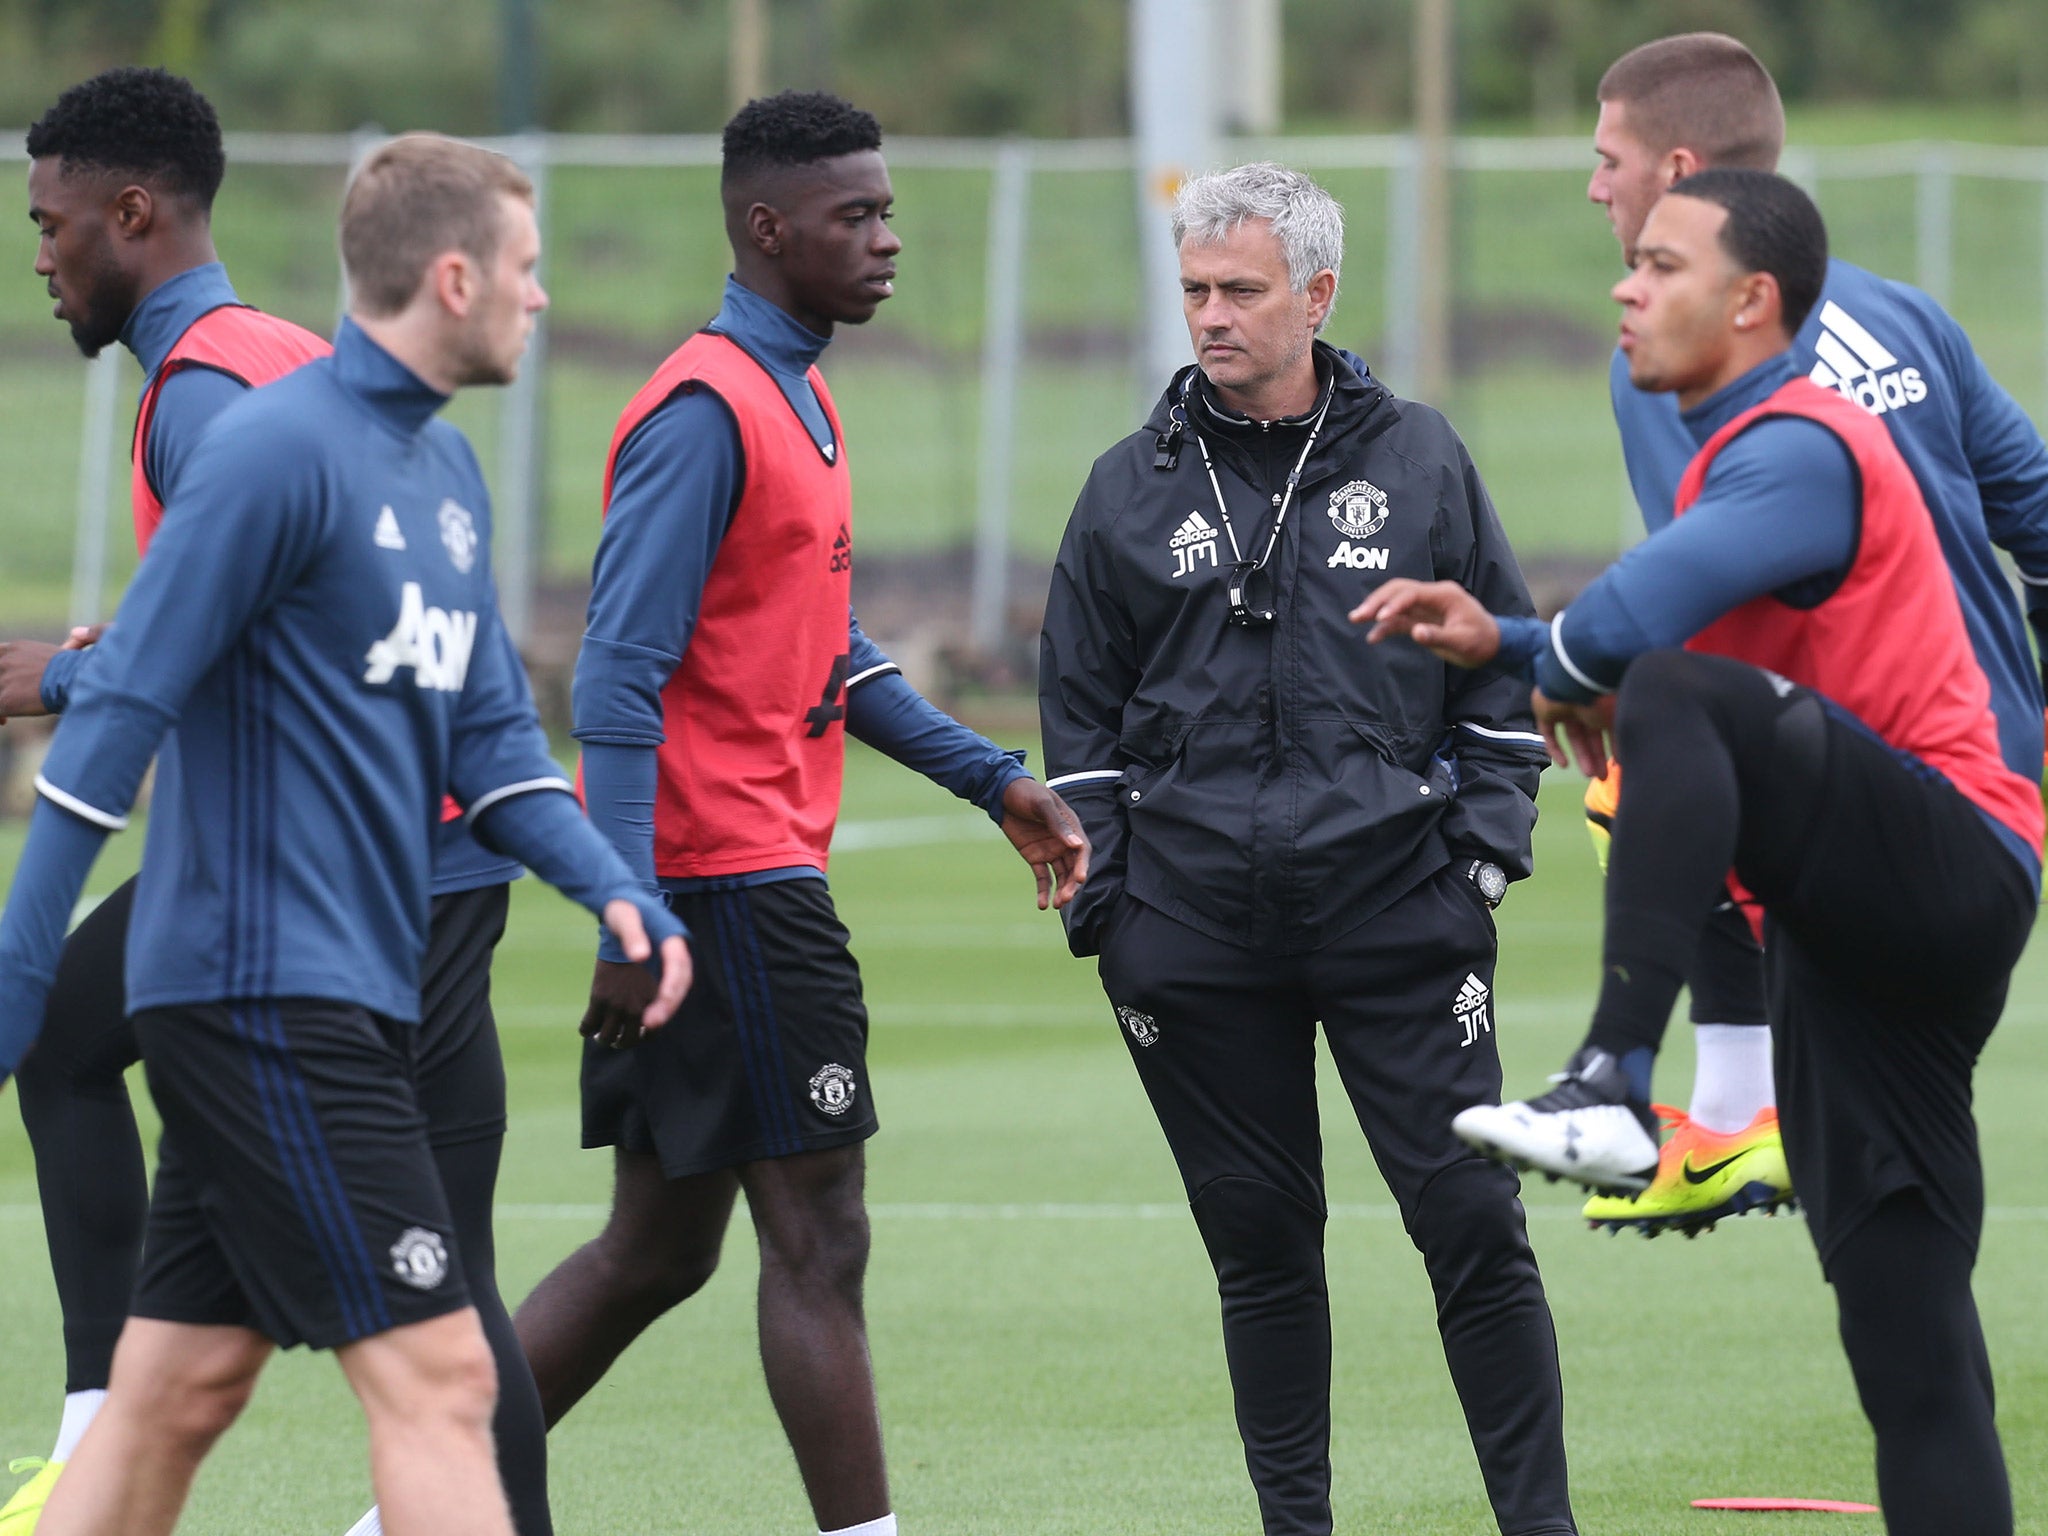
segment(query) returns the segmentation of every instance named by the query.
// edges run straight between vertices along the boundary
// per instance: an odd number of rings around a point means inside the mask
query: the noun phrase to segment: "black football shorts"
[[[290,998],[144,1010],[134,1017],[150,1089],[165,1126],[132,1315],[175,1323],[249,1327],[283,1346],[330,1348],[467,1307],[469,1297],[413,1080],[416,1028],[349,1004]]]
[[[586,1043],[582,1068],[583,1145],[654,1154],[667,1178],[676,1178],[862,1141],[878,1129],[865,1059],[867,1023],[859,972],[823,879],[801,878],[760,885],[676,893],[672,910],[690,929],[695,981],[680,1010],[665,1026],[624,1051]]]

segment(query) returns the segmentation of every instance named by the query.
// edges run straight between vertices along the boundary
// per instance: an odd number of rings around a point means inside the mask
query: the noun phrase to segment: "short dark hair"
[[[1745,45],[1725,33],[1695,32],[1663,38],[1641,45],[1612,63],[1598,84],[1597,100],[1625,105],[1627,130],[1656,156],[1678,148],[1689,148],[1707,165],[1774,170],[1783,147],[1786,127],[1782,102],[1770,73]]]
[[[1723,206],[1728,215],[1719,236],[1720,245],[1747,272],[1769,272],[1780,288],[1783,323],[1788,334],[1796,333],[1816,304],[1827,278],[1828,250],[1825,223],[1811,198],[1793,182],[1772,172],[1726,167],[1702,171],[1675,183],[1664,195],[1689,197]]]
[[[729,186],[768,170],[806,165],[847,154],[880,149],[882,138],[879,123],[873,115],[827,93],[786,91],[747,102],[723,127],[721,186]]]
[[[125,174],[196,202],[202,210],[209,210],[226,171],[221,128],[213,107],[187,80],[157,68],[122,67],[109,70],[65,90],[27,132],[27,152],[32,159],[58,158],[65,170],[90,169]]]

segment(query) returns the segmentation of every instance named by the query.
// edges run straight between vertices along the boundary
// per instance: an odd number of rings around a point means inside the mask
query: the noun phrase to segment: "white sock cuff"
[[[1759,1111],[1775,1103],[1771,1031],[1767,1025],[1739,1025],[1704,1023],[1695,1025],[1696,1072],[1689,1116],[1704,1129],[1729,1134],[1747,1127]]]
[[[379,1506],[373,1506],[358,1522],[349,1529],[345,1536],[383,1536]]]
[[[895,1514],[891,1513],[874,1520],[830,1532],[820,1531],[817,1536],[899,1536]]]
[[[62,1463],[69,1460],[107,1396],[105,1389],[89,1389],[66,1394],[58,1436],[49,1460]]]

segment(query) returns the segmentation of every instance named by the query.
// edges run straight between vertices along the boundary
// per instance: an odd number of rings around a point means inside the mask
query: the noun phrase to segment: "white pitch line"
[[[1113,1033],[1117,1026],[1107,1003],[894,1003],[870,999],[868,1006],[873,1027],[990,1028],[1100,1028]],[[1591,998],[1512,1000],[1503,1009],[1502,1026],[1550,1024],[1585,1018],[1591,1008]],[[545,1004],[500,1003],[493,1008],[499,1025],[508,1028],[573,1028],[576,1021],[572,1010]]]
[[[881,1202],[868,1205],[870,1216],[887,1220],[972,1221],[1144,1221],[1189,1219],[1185,1203],[1053,1202]],[[601,1219],[608,1208],[594,1204],[540,1205],[500,1204],[497,1215],[512,1220]],[[1327,1212],[1332,1221],[1400,1219],[1397,1206],[1379,1203],[1334,1203]],[[1986,1220],[2004,1222],[2048,1222],[2048,1206],[1993,1206],[1987,1207]],[[1541,1206],[1527,1207],[1527,1215],[1533,1220],[1583,1220],[1576,1206]],[[1763,1226],[1762,1220],[1742,1225]]]
[[[1113,1200],[1043,1200],[1039,1202],[980,1202],[976,1200],[923,1200],[919,1202],[885,1202],[868,1206],[868,1214],[880,1221],[1188,1221],[1188,1207],[1178,1202],[1117,1202]],[[579,1202],[572,1204],[527,1204],[506,1202],[498,1207],[498,1221],[603,1221],[609,1206]],[[1400,1221],[1401,1211],[1390,1204],[1333,1204],[1329,1210],[1330,1221]],[[2048,1221],[2048,1206],[1992,1206],[1984,1212],[1988,1221]],[[1531,1221],[1582,1221],[1572,1206],[1533,1206],[1527,1211]],[[0,1204],[0,1221],[41,1221],[42,1208],[33,1204]],[[1742,1223],[1747,1227],[1761,1227],[1762,1223]]]
[[[869,1205],[869,1216],[884,1220],[987,1222],[1174,1221],[1189,1219],[1186,1205],[1179,1203],[1057,1202],[881,1202]],[[609,1209],[598,1203],[510,1203],[496,1206],[496,1219],[511,1222],[601,1222]],[[1331,1221],[1397,1221],[1399,1209],[1388,1203],[1341,1203],[1329,1207]],[[2048,1206],[1994,1206],[1987,1208],[1988,1222],[2048,1222]],[[1581,1221],[1576,1207],[1537,1205],[1526,1210],[1531,1221]],[[40,1219],[40,1206],[27,1203],[0,1204],[0,1221]],[[1763,1221],[1739,1223],[1745,1227],[1761,1227]]]
[[[886,1220],[968,1221],[1147,1221],[1188,1219],[1188,1207],[1182,1203],[1061,1202],[1023,1203],[931,1202],[923,1203],[879,1203],[868,1205],[870,1216]],[[513,1220],[597,1220],[605,1216],[607,1208],[599,1205],[535,1205],[507,1204],[497,1207],[498,1216]],[[1328,1209],[1332,1221],[1399,1220],[1398,1208],[1391,1204],[1339,1202]],[[2002,1222],[2048,1222],[2048,1206],[1988,1206],[1986,1220]],[[1577,1206],[1538,1206],[1526,1208],[1531,1220],[1582,1221]],[[1762,1220],[1745,1226],[1763,1226]]]
[[[951,814],[841,822],[835,829],[830,849],[834,853],[887,849],[969,840],[990,834],[993,829],[986,816],[955,811]]]

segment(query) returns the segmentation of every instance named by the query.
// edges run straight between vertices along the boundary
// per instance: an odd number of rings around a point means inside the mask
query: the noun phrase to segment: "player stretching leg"
[[[368,1418],[373,1480],[393,1532],[501,1536],[512,1529],[489,1436],[495,1372],[468,1290],[412,1074],[433,857],[444,796],[455,795],[484,844],[530,865],[603,917],[636,959],[661,942],[664,976],[644,1022],[658,1025],[687,989],[689,964],[679,928],[581,817],[553,764],[491,588],[486,491],[468,442],[434,416],[456,387],[511,378],[543,295],[530,184],[503,158],[432,136],[408,136],[372,154],[348,192],[341,241],[352,301],[335,353],[224,409],[193,454],[116,623],[73,673],[71,704],[38,780],[39,803],[0,928],[0,1077],[34,1043],[71,906],[108,831],[117,829],[160,742],[158,795],[134,902],[127,1001],[165,1129],[138,1283],[103,1405],[42,1513],[42,1536],[156,1536],[173,1528],[200,1461],[241,1410],[275,1345],[333,1348]]]
[[[606,515],[573,704],[590,812],[652,891],[658,884],[700,937],[698,987],[675,1026],[634,1046],[648,977],[607,951],[595,967],[583,1067],[584,1145],[614,1147],[615,1191],[607,1227],[536,1286],[516,1317],[551,1423],[559,1421],[652,1321],[700,1288],[714,1270],[736,1195],[744,1189],[760,1248],[759,1330],[766,1379],[821,1531],[883,1536],[895,1530],[861,1301],[868,1246],[862,1143],[876,1130],[859,976],[824,878],[848,731],[985,809],[1038,871],[1040,903],[1064,904],[1086,873],[1086,841],[1070,811],[1004,752],[925,702],[850,618],[851,499],[844,439],[817,361],[837,324],[864,324],[891,293],[899,241],[888,228],[892,194],[874,118],[831,96],[792,93],[747,104],[725,128],[722,197],[735,266],[716,319],[674,353],[624,411],[606,471]]]
[[[2009,551],[2025,580],[2036,631],[2048,620],[2048,449],[2024,412],[1989,375],[1960,326],[1925,294],[1834,258],[1819,300],[1792,340],[1793,367],[1860,404],[1886,426],[1922,492],[1955,583],[1974,653],[1990,684],[2007,760],[2023,756],[2043,706],[2023,617],[1993,545]],[[1772,1082],[1761,960],[1747,925],[1725,901],[1706,931],[1688,974],[1698,1062],[1691,1104],[1662,1150],[1657,1178],[1637,1199],[1595,1195],[1585,1215],[1604,1224],[1696,1230],[1748,1203],[1771,1204],[1786,1193]],[[1678,178],[1716,165],[1774,170],[1784,142],[1784,117],[1775,83],[1757,58],[1734,37],[1698,32],[1656,40],[1621,56],[1603,76],[1589,199],[1604,208],[1625,255],[1631,255],[1652,202]],[[1626,354],[1616,351],[1610,390],[1630,479],[1649,532],[1669,524],[1679,480],[1696,450],[1673,396],[1632,384]],[[1588,789],[1589,817],[1611,816],[1618,771]]]
[[[1891,436],[1868,412],[1803,375],[1787,349],[1827,278],[1825,229],[1805,193],[1769,173],[1721,168],[1677,182],[1641,229],[1633,275],[1617,287],[1632,380],[1676,393],[1698,450],[1677,489],[1674,520],[1606,572],[1552,626],[1490,616],[1458,589],[1389,582],[1356,610],[1376,638],[1403,631],[1448,661],[1534,672],[1538,721],[1592,773],[1604,768],[1603,730],[1611,717],[1629,778],[1612,839],[1601,991],[1589,1036],[1549,1095],[1464,1111],[1453,1128],[1481,1150],[1604,1190],[1641,1189],[1657,1168],[1648,1100],[1653,1054],[1730,867],[1767,911],[1765,958],[1786,1151],[1839,1312],[1841,1336],[1876,1443],[1880,1498],[1894,1536],[2010,1536],[2012,1505],[1993,1415],[1992,1375],[1970,1285],[1985,1202],[1970,1095],[1974,1065],[1999,1015],[2038,902],[2043,819],[2036,735],[2015,756],[2002,742],[2041,720],[2005,716],[1978,661],[1927,504]]]
[[[79,347],[90,356],[120,339],[142,363],[145,381],[132,448],[132,498],[138,544],[145,551],[205,425],[241,395],[330,350],[314,334],[241,304],[213,253],[209,211],[224,168],[220,130],[211,106],[187,82],[158,70],[114,69],[67,91],[29,132],[31,208],[45,236],[37,262]],[[141,1147],[122,1074],[141,1058],[125,1007],[123,965],[133,881],[98,906],[67,943],[51,992],[42,1038],[20,1074],[21,1110],[34,1154],[52,1268],[65,1325],[67,1373],[65,1409],[53,1454],[0,1510],[0,1536],[28,1536],[55,1479],[100,1403],[136,1276],[147,1198]],[[493,1349],[501,1384],[495,1428],[519,1536],[548,1536],[545,1436],[538,1400],[493,1275],[491,1208],[504,1125],[503,1068],[490,1009],[489,966],[517,866],[480,849],[457,818],[444,823],[436,853],[418,1068],[421,1102],[476,1306]],[[0,715],[62,710],[77,654],[19,641],[0,645]]]

